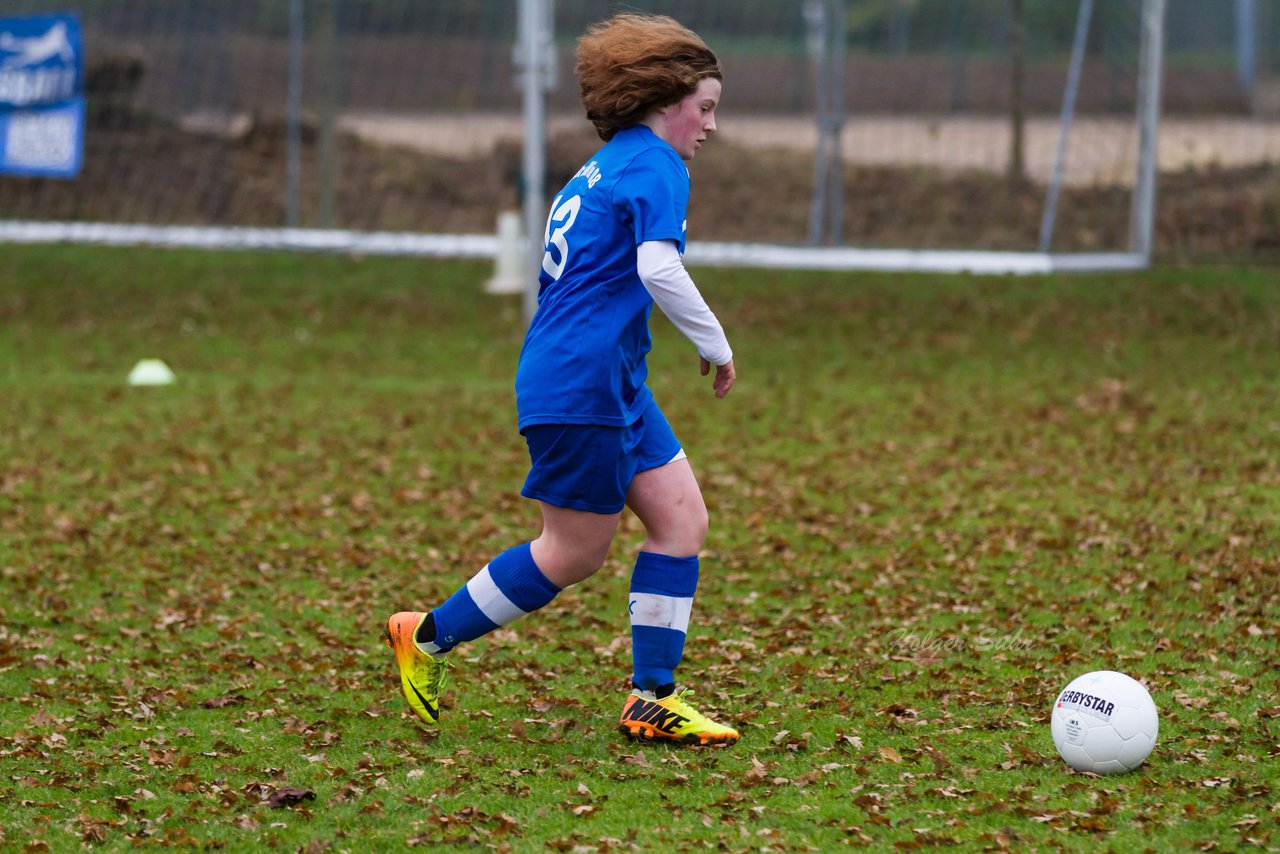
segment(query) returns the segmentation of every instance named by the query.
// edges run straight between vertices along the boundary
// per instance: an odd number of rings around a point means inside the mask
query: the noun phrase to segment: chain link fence
[[[72,181],[0,176],[0,220],[326,228],[452,234],[491,234],[499,212],[520,207],[521,117],[513,55],[516,21],[514,0],[66,0],[56,11],[79,14],[84,32],[88,108],[84,170]],[[1034,250],[1059,140],[1059,122],[1079,5],[1061,0],[848,0],[844,5],[840,241],[847,245]],[[794,0],[556,0],[556,86],[549,96],[548,187],[555,187],[575,171],[597,143],[580,112],[572,69],[573,41],[586,25],[623,9],[671,14],[701,33],[722,58],[727,75],[719,138],[693,162],[692,239],[803,244],[813,239],[817,127],[813,4]],[[1168,0],[1156,253],[1165,257],[1280,254],[1280,0]],[[1067,154],[1054,250],[1124,248],[1136,149],[1137,0],[1105,0],[1091,19]],[[9,0],[3,15],[46,13],[44,2]]]

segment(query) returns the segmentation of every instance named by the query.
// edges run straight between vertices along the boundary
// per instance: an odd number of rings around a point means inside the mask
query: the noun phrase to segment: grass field
[[[628,518],[604,569],[539,614],[460,650],[439,735],[408,717],[379,627],[389,611],[438,603],[495,553],[536,533],[536,508],[518,497],[527,457],[514,425],[513,372],[523,326],[515,299],[483,296],[484,264],[307,256],[0,246],[0,848],[32,851],[145,844],[318,852],[399,848],[824,850],[860,841],[891,848],[1154,850],[1280,848],[1280,554],[1280,293],[1275,269],[1163,269],[1147,274],[1024,279],[694,271],[735,344],[740,384],[716,402],[689,346],[658,318],[650,384],[689,449],[713,517],[682,677],[705,708],[741,725],[743,740],[731,749],[686,750],[627,743],[614,731],[630,663],[625,597],[639,526]],[[1052,698],[1072,677],[1093,669],[1120,669],[1146,682],[1161,712],[1161,743],[1139,773],[1103,778],[1073,772],[1056,757],[1047,726]],[[164,357],[179,376],[170,388],[127,388],[124,375],[141,357]]]

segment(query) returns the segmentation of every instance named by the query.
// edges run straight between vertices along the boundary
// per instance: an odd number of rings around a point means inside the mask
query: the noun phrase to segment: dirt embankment
[[[285,204],[285,135],[279,122],[249,120],[225,132],[183,127],[143,113],[107,109],[91,117],[83,175],[72,182],[0,177],[0,218],[267,226],[283,225]],[[1043,129],[1031,133],[1030,180],[1010,183],[1004,175],[975,166],[1002,146],[1002,126],[979,120],[941,124],[895,116],[878,129],[852,123],[846,139],[844,182],[844,241],[851,245],[932,248],[1034,249],[1037,242],[1052,135]],[[302,224],[447,233],[490,233],[499,211],[519,206],[520,160],[518,136],[482,124],[483,147],[455,128],[402,129],[405,141],[351,125],[335,137],[330,155],[314,128],[303,136]],[[1187,134],[1180,144],[1176,123],[1162,144],[1162,157],[1192,153],[1161,175],[1156,250],[1165,259],[1229,257],[1280,261],[1280,165],[1237,158],[1232,152],[1247,146],[1248,135]],[[738,120],[726,115],[722,135],[691,164],[695,188],[689,226],[694,239],[802,243],[807,239],[813,188],[812,130],[804,120]],[[1055,251],[1124,249],[1129,228],[1128,185],[1133,165],[1112,155],[1114,177],[1074,173],[1060,200]],[[582,124],[559,122],[549,148],[549,187],[560,186],[600,144]],[[1094,147],[1123,146],[1127,126],[1104,128]],[[1072,151],[1077,170],[1103,158]],[[326,158],[337,166],[328,188],[320,178]],[[907,144],[914,133],[923,144]]]

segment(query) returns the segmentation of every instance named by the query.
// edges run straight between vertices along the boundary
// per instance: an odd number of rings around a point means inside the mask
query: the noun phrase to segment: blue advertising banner
[[[78,18],[70,15],[43,15],[0,19],[0,173],[55,177],[75,177],[82,166],[84,137],[83,46]]]

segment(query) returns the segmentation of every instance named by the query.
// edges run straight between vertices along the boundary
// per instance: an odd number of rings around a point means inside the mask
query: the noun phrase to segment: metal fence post
[[[840,245],[843,241],[844,178],[842,137],[845,120],[845,82],[847,19],[845,0],[832,0],[830,27],[831,44],[829,53],[830,71],[830,80],[828,88],[831,145],[829,162],[831,187],[827,199],[829,215],[829,237],[831,245]]]
[[[815,120],[817,135],[814,166],[814,184],[809,227],[809,244],[816,246],[821,244],[824,237],[827,206],[829,159],[829,100],[828,49],[830,41],[828,35],[830,24],[828,13],[829,9],[824,0],[808,0],[802,9],[807,25],[808,45],[813,61],[815,89]]]
[[[1235,32],[1236,68],[1238,80],[1245,95],[1252,96],[1256,79],[1257,51],[1257,7],[1256,0],[1235,0]]]
[[[1143,0],[1140,51],[1138,107],[1139,143],[1136,180],[1131,209],[1131,227],[1130,250],[1150,261],[1154,246],[1155,204],[1158,173],[1158,133],[1161,105],[1161,84],[1166,0]]]
[[[815,156],[814,187],[811,208],[809,236],[811,245],[829,244],[836,245],[842,242],[843,188],[842,130],[845,118],[844,98],[846,18],[844,0],[809,0],[803,8],[808,30],[808,45],[814,60],[815,88],[815,121],[818,138]]]
[[[317,67],[319,79],[319,113],[318,160],[320,187],[319,227],[332,228],[337,222],[338,135],[336,125],[341,105],[339,45],[340,40],[341,0],[320,0],[317,32]]]
[[[305,38],[304,27],[304,0],[291,0],[289,23],[289,43],[288,88],[286,113],[287,131],[286,174],[286,227],[295,228],[300,225],[301,130],[303,59]]]

